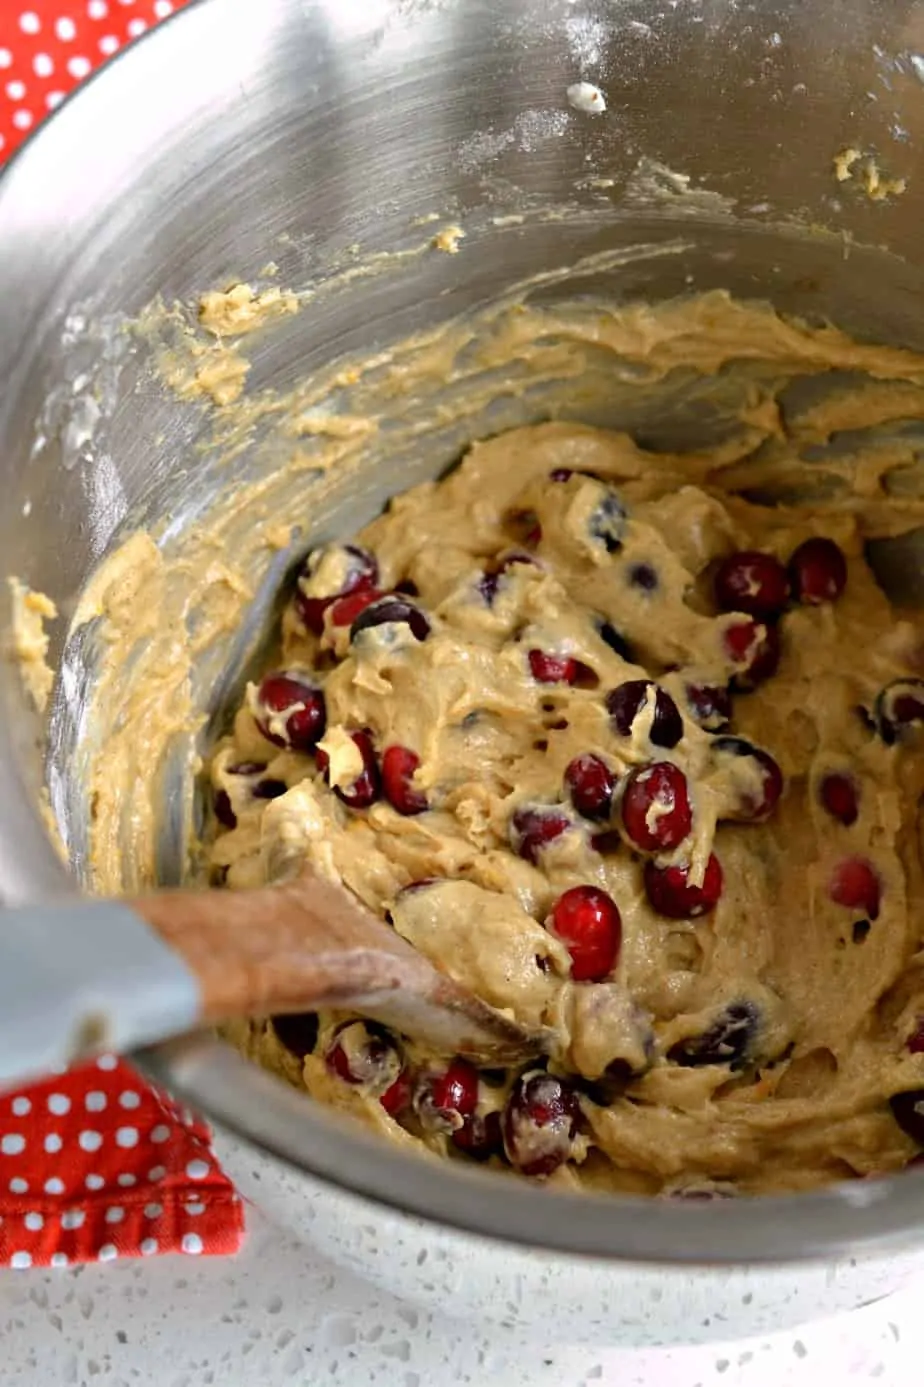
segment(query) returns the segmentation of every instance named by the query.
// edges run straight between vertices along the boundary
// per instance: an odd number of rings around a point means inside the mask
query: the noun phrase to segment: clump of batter
[[[903,1167],[924,1142],[924,982],[920,969],[922,891],[917,816],[924,764],[915,734],[924,717],[920,631],[893,611],[865,563],[857,512],[752,506],[705,479],[683,485],[676,457],[641,468],[629,438],[571,424],[543,424],[477,443],[450,476],[400,496],[352,542],[328,544],[308,554],[284,616],[279,660],[249,692],[209,766],[219,832],[211,852],[214,872],[232,888],[260,884],[298,858],[339,879],[445,971],[524,1023],[551,1026],[557,1043],[547,1062],[520,1073],[478,1072],[464,1060],[440,1061],[377,1026],[340,1013],[254,1022],[245,1043],[252,1054],[320,1098],[357,1111],[395,1139],[576,1184],[673,1195],[791,1189]]]

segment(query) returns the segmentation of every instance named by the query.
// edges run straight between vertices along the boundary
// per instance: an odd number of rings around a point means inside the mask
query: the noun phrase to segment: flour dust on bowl
[[[82,885],[134,891],[208,870],[188,845],[212,820],[196,757],[210,758],[251,676],[269,669],[305,553],[358,534],[395,495],[442,475],[473,442],[539,423],[572,440],[630,435],[628,490],[680,459],[714,460],[713,482],[764,509],[772,528],[794,500],[870,517],[866,555],[893,609],[917,605],[921,322],[919,17],[913,4],[664,5],[654,2],[359,4],[270,0],[259,7],[201,0],[118,60],[35,135],[0,180],[0,447],[4,484],[0,529],[5,631],[14,631],[18,659],[3,664],[0,754],[10,791],[0,806],[0,895],[15,902]],[[333,1255],[409,1298],[463,1315],[548,1328],[562,1338],[659,1344],[754,1332],[864,1303],[906,1283],[924,1264],[920,1177],[897,1169],[916,1148],[877,1090],[865,1109],[855,1090],[831,1119],[839,1136],[826,1171],[807,1159],[809,1190],[752,1160],[748,1195],[703,1200],[650,1197],[646,1167],[612,1158],[600,1183],[582,1191],[418,1154],[404,1126],[383,1139],[204,1036],[141,1057],[220,1122],[228,1171],[272,1214]],[[900,887],[887,869],[882,900],[849,917],[831,988],[884,968],[880,931]],[[892,1092],[914,1088],[904,1032],[915,991],[906,979],[874,1012],[878,1039],[893,1026]],[[802,1072],[805,1130],[837,1089],[824,1049],[841,1063],[836,1036]],[[40,616],[30,591],[56,604],[47,659],[57,676],[44,722],[20,676],[41,696],[45,681]],[[759,1081],[771,1086],[799,1052],[799,1024],[782,1019]],[[905,655],[878,630],[853,641],[875,672]],[[540,676],[556,661],[625,658],[535,645]],[[624,957],[644,870],[638,862],[622,910]],[[775,830],[768,824],[720,826],[716,848]],[[72,866],[66,875],[44,831],[49,804]],[[575,106],[567,92],[581,82],[601,90],[606,108]],[[588,704],[610,691],[610,665],[599,690],[562,681]],[[839,787],[832,827],[857,835]],[[696,972],[696,947],[682,943],[673,969]],[[759,693],[734,695],[736,720],[761,705]],[[896,739],[887,755],[913,769],[914,749]],[[711,1194],[735,1175],[721,1160],[711,1171]],[[786,327],[758,302],[804,324]],[[732,344],[733,316],[751,327]],[[163,73],[177,94],[164,111]],[[783,640],[801,611],[786,607]]]

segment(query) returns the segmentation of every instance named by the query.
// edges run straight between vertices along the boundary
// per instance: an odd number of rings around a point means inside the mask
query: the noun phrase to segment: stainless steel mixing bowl
[[[110,66],[36,134],[0,179],[0,569],[53,596],[66,619],[92,566],[131,527],[167,517],[175,533],[218,496],[228,476],[194,449],[208,434],[203,412],[160,387],[143,352],[112,329],[157,294],[181,301],[279,264],[278,282],[297,289],[364,255],[399,250],[421,239],[420,219],[433,212],[467,231],[461,254],[412,258],[385,274],[350,278],[256,344],[248,390],[283,388],[338,356],[361,353],[485,303],[516,280],[621,246],[649,245],[619,268],[549,282],[549,297],[601,292],[618,299],[723,287],[890,342],[924,348],[924,180],[919,173],[924,111],[924,5],[892,0],[201,0]],[[413,1295],[502,1318],[550,1322],[586,1337],[683,1338],[779,1323],[880,1295],[924,1266],[924,1205],[918,1176],[856,1183],[799,1198],[683,1203],[580,1199],[454,1165],[434,1166],[382,1147],[204,1038],[145,1056],[144,1063],[257,1148],[229,1145],[233,1171],[292,1224],[374,1275],[379,1238],[388,1238],[387,1281]],[[68,776],[85,695],[79,658],[68,659],[58,693],[51,749],[43,764],[40,729],[11,664],[0,667],[0,895],[15,901],[73,888],[47,841],[37,809],[46,781],[80,876],[83,804]],[[364,492],[316,522],[348,533],[398,487],[442,469],[462,440],[450,439],[429,455],[370,469]],[[850,145],[875,154],[887,175],[908,178],[907,192],[877,203],[833,176],[832,156]],[[609,105],[603,117],[573,110],[565,92],[578,78],[600,83]],[[182,866],[170,839],[159,846],[165,880]],[[237,461],[240,477],[265,466],[258,451]],[[0,632],[10,623],[4,584]]]

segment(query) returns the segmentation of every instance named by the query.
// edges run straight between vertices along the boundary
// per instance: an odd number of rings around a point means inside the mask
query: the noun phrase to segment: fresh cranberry
[[[430,1130],[451,1133],[460,1129],[464,1124],[465,1119],[471,1117],[477,1107],[479,1086],[478,1072],[470,1062],[461,1058],[454,1058],[445,1070],[432,1072],[423,1076],[414,1099],[414,1105],[422,1124]]]
[[[515,811],[511,820],[510,837],[512,847],[516,853],[535,866],[543,849],[572,826],[572,821],[564,810],[549,806],[524,806]]]
[[[325,1056],[327,1067],[336,1075],[349,1084],[363,1087],[379,1098],[389,1092],[404,1070],[403,1057],[396,1043],[384,1028],[373,1023],[356,1021],[343,1024],[336,1031]]]
[[[731,1070],[741,1069],[751,1056],[759,1024],[759,1013],[753,1002],[746,1001],[726,1007],[707,1030],[698,1036],[689,1037],[671,1047],[667,1058],[683,1067],[694,1067],[715,1064],[728,1064]]]
[[[296,1058],[302,1059],[313,1052],[318,1038],[319,1024],[317,1014],[311,1012],[276,1015],[272,1017],[273,1029],[284,1048]]]
[[[653,708],[648,739],[655,745],[669,749],[675,746],[683,737],[683,725],[681,716],[674,701],[665,690],[653,682],[644,679],[625,682],[606,695],[606,706],[617,732],[623,736],[631,736],[635,720],[645,708]]]
[[[565,1080],[540,1070],[527,1072],[517,1080],[507,1102],[502,1119],[504,1144],[507,1156],[513,1166],[523,1174],[533,1176],[549,1176],[571,1156],[580,1113],[579,1103],[575,1092]]]
[[[924,722],[924,681],[917,679],[900,679],[888,684],[877,696],[875,708],[875,722],[882,740],[888,745],[892,745],[910,732],[914,725]]]
[[[672,851],[687,837],[692,827],[692,814],[686,777],[681,769],[673,763],[664,761],[633,769],[627,777],[620,802],[621,821],[626,837],[632,845],[642,851],[654,853]]]
[[[607,893],[593,886],[586,885],[572,888],[564,892],[555,903],[547,924],[549,931],[565,945],[571,957],[571,976],[576,981],[600,981],[611,973],[617,962],[622,936],[621,916],[616,904]]]
[[[924,1017],[918,1017],[914,1030],[908,1038],[906,1042],[906,1049],[911,1053],[924,1053]]]
[[[719,766],[725,758],[733,758],[739,765],[729,767],[728,787],[731,793],[727,802],[723,804],[720,818],[743,822],[759,822],[768,818],[773,812],[781,796],[784,784],[782,772],[776,760],[767,752],[740,736],[719,736],[713,741],[711,749]]]
[[[687,683],[684,690],[686,701],[692,717],[700,727],[711,733],[720,733],[726,731],[730,725],[732,712],[732,700],[727,686],[695,684]]]
[[[410,1107],[413,1088],[410,1071],[405,1067],[387,1090],[379,1098],[381,1105],[390,1116],[397,1117]]]
[[[650,861],[645,864],[644,883],[648,899],[654,910],[665,917],[675,919],[697,918],[713,910],[721,897],[723,886],[723,875],[721,866],[715,855],[711,853],[706,869],[702,885],[697,886],[689,882],[689,867],[681,866],[660,867]]]
[[[564,778],[573,805],[583,817],[594,820],[606,820],[610,814],[616,781],[615,775],[601,758],[591,753],[585,753],[574,758],[565,769]]]
[[[847,908],[860,912],[870,920],[876,920],[879,914],[882,890],[880,879],[870,862],[862,858],[855,857],[845,859],[835,868],[829,883],[829,895],[832,901]]]
[[[845,826],[850,826],[857,820],[859,809],[859,791],[855,779],[847,773],[832,772],[825,775],[820,782],[819,795],[822,805],[829,814]]]
[[[268,675],[262,682],[257,693],[255,718],[262,734],[275,745],[303,752],[312,751],[326,730],[326,705],[322,690],[302,676],[284,671]]]
[[[229,829],[234,829],[237,825],[237,818],[232,806],[229,795],[223,788],[214,793],[214,809],[216,817],[223,826]]]
[[[749,691],[772,676],[777,670],[781,654],[781,643],[777,628],[751,619],[726,626],[723,635],[723,642],[726,655],[736,668],[732,681],[732,688],[740,692]]]
[[[474,1159],[484,1161],[495,1155],[503,1155],[503,1135],[500,1111],[492,1110],[483,1115],[475,1113],[465,1118],[462,1126],[451,1133],[451,1141],[458,1148]]]
[[[367,606],[352,622],[350,633],[351,642],[355,640],[362,632],[385,624],[405,624],[415,639],[420,642],[424,641],[430,633],[430,621],[421,609],[406,598],[395,595],[385,595]]]
[[[531,649],[528,653],[528,662],[533,679],[543,683],[575,683],[580,669],[580,662],[573,657],[553,655],[537,649]]]
[[[322,634],[325,610],[337,599],[365,588],[374,588],[378,580],[378,566],[374,556],[366,550],[354,545],[327,545],[309,555],[304,565],[295,596],[296,609],[307,629],[317,634]],[[330,559],[334,568],[339,557],[342,579],[335,590],[307,596],[303,587],[310,585],[312,577],[320,568],[325,559]]]
[[[893,1116],[901,1129],[918,1144],[924,1146],[924,1089],[903,1092],[893,1095],[889,1101]]]
[[[355,620],[367,607],[380,600],[383,595],[377,588],[370,587],[361,589],[331,601],[329,608],[331,624],[336,627],[346,627],[351,626]]]
[[[743,612],[762,620],[775,619],[785,609],[789,596],[789,581],[785,568],[774,556],[757,551],[740,551],[729,556],[720,565],[715,575],[714,586],[716,601],[722,612]]]
[[[409,749],[396,744],[385,749],[382,760],[382,786],[386,799],[400,814],[410,816],[427,810],[428,804],[425,794],[413,787],[413,777],[420,764],[420,757]]]
[[[792,554],[789,564],[789,575],[793,596],[803,604],[814,605],[837,601],[844,589],[847,579],[847,566],[845,556],[837,544],[829,538],[817,537],[803,542]]]
[[[348,734],[361,755],[363,768],[358,777],[347,787],[334,786],[334,793],[348,807],[354,809],[366,808],[376,800],[380,785],[380,774],[374,749],[370,735],[365,731],[355,731]],[[323,772],[325,782],[329,784],[329,755],[319,747],[316,754],[318,768]]]

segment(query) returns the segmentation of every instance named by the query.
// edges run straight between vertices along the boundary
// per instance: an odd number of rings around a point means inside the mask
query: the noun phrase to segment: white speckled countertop
[[[251,1210],[247,1246],[235,1260],[165,1258],[155,1262],[122,1262],[58,1272],[0,1272],[0,1385],[32,1387],[274,1387],[426,1387],[494,1383],[510,1387],[798,1387],[816,1387],[820,1378],[841,1385],[879,1381],[891,1387],[919,1387],[924,1349],[921,1285],[847,1315],[774,1337],[677,1350],[586,1349],[567,1345],[532,1343],[495,1329],[488,1333],[402,1305],[337,1268]]]

